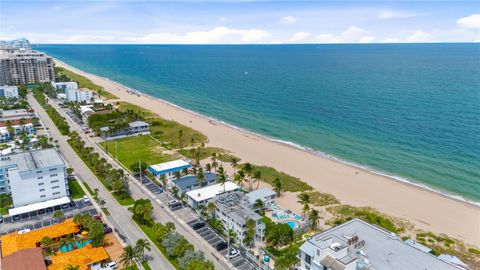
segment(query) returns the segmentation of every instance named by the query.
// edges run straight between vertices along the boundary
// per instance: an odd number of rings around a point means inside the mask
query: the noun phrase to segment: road
[[[32,94],[28,94],[27,98],[30,105],[36,112],[44,126],[49,132],[51,137],[58,141],[58,149],[65,160],[75,171],[76,175],[80,180],[85,182],[93,189],[97,188],[99,191],[99,196],[105,200],[110,216],[106,219],[115,228],[119,231],[120,238],[126,240],[129,244],[133,244],[139,239],[148,239],[141,229],[135,224],[131,218],[131,213],[117,202],[110,193],[90,170],[67,142],[67,137],[62,135],[52,121],[46,112],[33,97]],[[151,246],[154,248],[146,253],[150,265],[152,269],[165,270],[175,269],[160,251],[152,241]]]

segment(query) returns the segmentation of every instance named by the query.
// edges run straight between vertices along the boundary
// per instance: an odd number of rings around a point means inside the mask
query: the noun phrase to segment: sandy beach
[[[248,161],[260,165],[267,165],[294,176],[298,177],[319,191],[333,194],[345,204],[350,204],[356,206],[370,206],[390,215],[408,220],[418,228],[428,230],[437,233],[443,233],[462,240],[473,245],[480,246],[480,207],[475,205],[457,200],[432,191],[351,166],[284,144],[280,143],[218,123],[214,123],[209,119],[171,105],[158,99],[142,95],[138,96],[130,93],[126,88],[107,79],[81,71],[56,60],[57,66],[64,67],[87,77],[95,83],[102,86],[121,100],[143,107],[156,113],[166,119],[171,119],[188,126],[201,132],[209,138],[209,146],[221,147],[230,151],[244,161]]]

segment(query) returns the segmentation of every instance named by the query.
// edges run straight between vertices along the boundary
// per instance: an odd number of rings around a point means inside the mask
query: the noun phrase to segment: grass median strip
[[[78,182],[76,181],[78,180],[69,180],[68,183],[69,188],[70,192],[70,195],[72,199],[77,199],[82,198],[85,194],[85,193]]]

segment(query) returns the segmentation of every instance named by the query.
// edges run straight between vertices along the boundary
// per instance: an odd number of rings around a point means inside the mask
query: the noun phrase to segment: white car
[[[168,206],[178,203],[177,200],[171,200],[168,202]]]
[[[239,254],[238,250],[237,250],[233,248],[231,248],[229,254],[228,253],[228,258],[231,259],[237,257]]]
[[[83,197],[83,202],[86,204],[90,204],[90,200],[85,194]]]

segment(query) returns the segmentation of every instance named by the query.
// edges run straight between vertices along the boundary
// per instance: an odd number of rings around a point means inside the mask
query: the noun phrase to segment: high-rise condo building
[[[0,49],[0,85],[15,85],[35,83],[45,83],[54,81],[54,63],[52,58],[44,53],[25,49]]]

